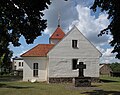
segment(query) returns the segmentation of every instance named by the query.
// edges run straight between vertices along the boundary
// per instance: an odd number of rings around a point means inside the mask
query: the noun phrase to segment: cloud
[[[102,57],[101,59],[101,63],[112,63],[116,62],[120,63],[120,60],[119,60],[114,57]]]
[[[45,34],[50,34],[50,35],[54,32],[57,27],[58,19],[58,13],[60,14],[61,22],[61,28],[62,28],[64,32],[68,32],[75,24],[78,28],[87,38],[89,40],[97,47],[100,52],[102,52],[103,56],[101,59],[101,62],[108,62],[119,61],[113,57],[116,55],[111,53],[112,49],[109,45],[108,43],[112,40],[112,36],[110,35],[104,35],[100,37],[98,37],[98,35],[102,29],[106,28],[109,24],[110,23],[108,19],[107,20],[108,15],[104,13],[97,13],[97,16],[92,14],[92,10],[90,10],[90,6],[93,4],[94,0],[69,0],[66,2],[63,0],[53,0],[52,4],[50,5],[48,10],[45,11],[45,18],[47,18],[48,22],[48,27],[45,31]]]
[[[97,49],[103,54],[105,51],[106,50],[100,47],[101,46],[96,46]]]
[[[98,33],[99,34],[101,30],[105,29],[109,24],[110,23],[108,19],[107,20],[108,15],[104,13],[100,13],[97,18],[93,15],[91,15],[91,11],[89,7],[84,6],[80,5],[78,5],[77,4],[76,9],[78,13],[78,19],[73,21],[69,27],[70,30],[75,24],[81,32],[87,37],[87,39],[91,41],[103,55],[101,59],[101,62],[104,63],[120,62],[118,59],[115,59],[115,54],[111,53],[113,49],[113,48],[109,46],[109,42],[112,40],[112,36],[110,35],[104,35],[100,37],[98,37]]]
[[[58,23],[58,14],[60,14],[60,19],[61,27],[64,32],[68,32],[75,24],[81,32],[97,47],[100,52],[102,52],[103,56],[101,59],[101,62],[117,62],[120,60],[115,59],[115,54],[111,54],[111,52],[113,48],[109,47],[108,43],[112,40],[112,36],[108,35],[104,35],[101,37],[96,36],[99,34],[101,30],[107,27],[109,23],[109,21],[107,18],[108,15],[104,13],[102,13],[94,15],[92,14],[92,10],[90,10],[90,6],[93,4],[94,0],[68,0],[67,2],[63,0],[52,0],[52,4],[49,7],[49,9],[44,11],[45,16],[44,17],[46,20],[47,18],[47,26],[48,26],[46,30],[44,31],[44,35],[48,35],[48,34],[50,35],[54,32],[57,27]],[[38,41],[44,42],[46,41],[43,41],[48,39],[48,36],[47,37],[42,36],[41,39],[38,37],[39,39],[36,40],[34,45],[28,45],[24,44],[24,46],[19,48],[14,48],[15,52],[16,50],[16,55],[20,55],[21,54],[27,50],[28,50],[37,44],[38,44]]]
[[[106,48],[99,48],[101,47],[98,48],[102,53],[101,63],[107,63],[120,62],[120,60],[119,60],[115,58],[115,54],[113,53],[111,53],[113,49],[113,47],[108,48],[104,49]]]
[[[52,2],[50,6],[49,5],[49,9],[44,11],[45,16],[43,17],[47,19],[47,23],[48,27],[47,28],[44,32],[48,34],[52,34],[55,30],[57,26],[58,22],[58,14],[60,14],[61,22],[61,28],[65,31],[63,32],[68,32],[69,28],[69,27],[71,24],[73,22],[79,19],[78,10],[76,8],[77,5],[88,6],[92,5],[94,1],[95,0],[68,0],[67,2],[63,0],[52,0]]]
[[[95,16],[91,15],[91,11],[89,7],[89,6],[93,4],[94,0],[86,0],[88,1],[83,0],[79,1],[80,0],[69,0],[66,2],[63,0],[54,0],[51,5],[50,5],[48,10],[45,11],[45,18],[47,18],[48,22],[48,27],[44,32],[45,34],[49,34],[51,35],[55,30],[57,26],[58,20],[58,13],[60,14],[61,22],[61,26],[64,32],[68,32],[71,28],[73,25],[77,25],[77,26],[82,33],[92,42],[95,44],[102,45],[106,44],[106,43],[109,39],[110,37],[106,35],[101,37],[98,37],[98,35],[102,29],[106,28],[109,23],[109,20],[107,18],[108,15],[104,13],[102,13],[97,17],[99,18],[95,18]]]
[[[106,50],[103,54],[104,57],[113,57],[115,55],[111,53],[113,49],[113,47],[111,48],[106,49]]]
[[[63,0],[53,0],[51,6],[50,4],[49,9],[44,12],[45,13],[45,17],[43,17],[47,19],[48,28],[47,26],[47,28],[49,29],[44,32],[50,34],[54,32],[58,24],[58,13],[60,16],[61,21],[60,19],[61,27],[62,29],[66,31],[63,32],[67,32],[68,30],[68,28],[72,21],[77,20],[78,16],[78,13],[75,7],[76,5],[74,0],[69,0],[66,2]]]
[[[99,18],[95,18],[95,16],[91,15],[91,11],[90,8],[79,5],[78,6],[77,4],[76,9],[78,13],[78,20],[72,22],[71,26],[70,27],[72,27],[74,25],[76,25],[83,34],[92,42],[97,45],[100,44],[98,45],[102,44],[100,45],[106,44],[107,40],[108,42],[109,36],[107,35],[105,35],[101,37],[98,37],[98,35],[102,29],[106,28],[108,26],[109,22],[108,18],[107,20],[108,15],[104,13],[102,13],[97,17]]]

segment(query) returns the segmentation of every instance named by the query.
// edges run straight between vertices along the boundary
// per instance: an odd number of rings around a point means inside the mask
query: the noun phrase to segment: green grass
[[[65,86],[68,84],[53,84],[39,83],[35,83],[19,82],[4,82],[0,83],[0,95],[9,95],[7,94],[12,95],[76,95],[74,94],[78,95],[79,93],[79,91],[77,91],[69,90],[65,89]]]
[[[107,91],[120,91],[120,77],[112,77],[106,76],[102,76],[101,79],[102,82],[98,84],[102,85],[99,87]]]
[[[41,83],[37,83],[21,82],[0,82],[0,95],[120,95],[120,78],[104,76],[101,77],[102,81],[101,83],[94,83],[93,82],[92,87],[81,87],[77,88],[72,84],[53,84]]]

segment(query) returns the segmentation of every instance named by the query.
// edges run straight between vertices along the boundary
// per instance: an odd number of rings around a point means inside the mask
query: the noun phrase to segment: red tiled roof
[[[50,39],[62,39],[65,35],[65,34],[59,26],[51,36]]]
[[[51,48],[55,45],[51,44],[38,44],[38,45],[24,53],[24,54],[21,55],[21,57],[43,57],[47,56],[47,52],[48,53],[50,49],[53,49]]]

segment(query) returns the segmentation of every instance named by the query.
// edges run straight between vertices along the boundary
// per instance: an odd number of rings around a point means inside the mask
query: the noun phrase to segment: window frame
[[[38,77],[38,63],[33,63],[33,77]],[[36,65],[37,64],[37,65]],[[37,67],[36,67],[37,66]]]
[[[72,70],[77,70],[77,67],[78,59],[72,59]],[[76,62],[76,63],[73,62],[77,61]],[[75,65],[76,65],[76,66],[75,67]]]
[[[78,49],[78,40],[72,40],[72,48],[77,49]]]
[[[21,62],[19,62],[19,67],[21,67]]]
[[[23,61],[22,63],[22,68],[23,66]]]

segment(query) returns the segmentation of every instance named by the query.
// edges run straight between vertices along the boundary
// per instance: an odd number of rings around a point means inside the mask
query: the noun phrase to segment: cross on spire
[[[58,27],[60,27],[60,14],[58,12]]]

